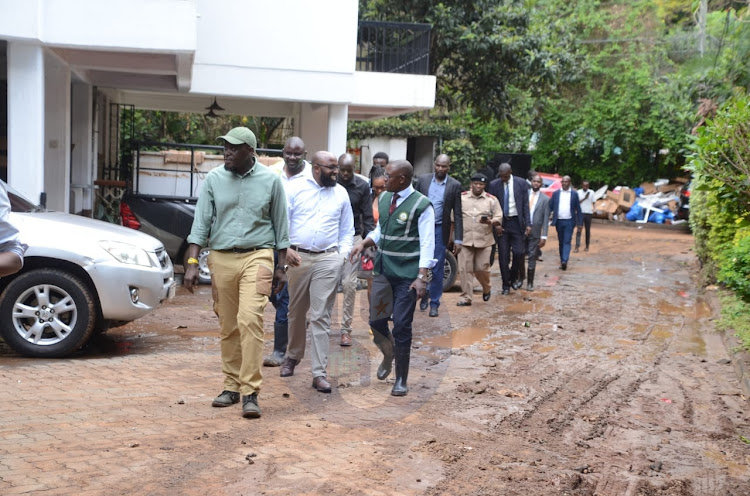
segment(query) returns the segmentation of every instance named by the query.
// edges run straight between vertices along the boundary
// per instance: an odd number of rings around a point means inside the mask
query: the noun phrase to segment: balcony
[[[360,21],[358,27],[356,71],[424,75],[429,75],[429,55],[431,26],[426,24],[368,21]]]

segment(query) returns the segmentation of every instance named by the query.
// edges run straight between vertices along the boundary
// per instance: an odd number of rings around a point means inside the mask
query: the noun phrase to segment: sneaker
[[[242,416],[245,418],[259,418],[261,415],[261,411],[258,405],[257,397],[258,393],[257,392],[250,395],[243,396]]]
[[[212,405],[214,407],[226,407],[230,406],[239,402],[241,393],[227,390],[224,390],[213,400]]]

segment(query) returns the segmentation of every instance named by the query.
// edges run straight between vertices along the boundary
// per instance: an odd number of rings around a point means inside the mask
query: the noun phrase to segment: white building
[[[347,120],[378,118],[433,107],[436,80],[424,70],[413,71],[406,65],[425,64],[426,53],[400,41],[383,48],[375,38],[369,43],[362,42],[357,0],[274,0],[0,0],[0,100],[7,101],[7,109],[0,103],[0,175],[6,171],[9,184],[33,200],[46,192],[48,208],[77,213],[93,209],[94,182],[102,169],[116,161],[111,143],[117,140],[116,123],[110,114],[114,104],[130,104],[138,108],[201,113],[215,98],[230,114],[294,118],[295,133],[303,138],[309,150],[326,149],[338,154],[346,150]],[[419,37],[412,31],[403,31],[401,40]],[[392,30],[384,38],[395,40]]]

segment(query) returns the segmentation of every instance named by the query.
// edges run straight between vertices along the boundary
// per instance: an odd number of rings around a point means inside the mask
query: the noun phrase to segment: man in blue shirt
[[[421,175],[417,181],[416,190],[428,197],[432,204],[435,212],[435,248],[434,257],[437,261],[433,270],[428,294],[423,297],[420,303],[420,310],[424,311],[430,305],[429,317],[437,317],[443,289],[443,283],[445,260],[445,251],[450,242],[451,234],[451,213],[453,214],[454,230],[453,252],[457,257],[461,250],[463,231],[461,200],[461,186],[459,182],[448,175],[451,163],[448,155],[442,154],[435,159],[434,166],[434,173]]]

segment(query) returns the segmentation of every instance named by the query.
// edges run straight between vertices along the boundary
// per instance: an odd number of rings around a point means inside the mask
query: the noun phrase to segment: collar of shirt
[[[255,167],[258,163],[256,158],[252,156],[253,162],[249,169],[243,174],[238,174],[234,171],[228,169],[225,162],[224,167],[225,171],[230,173],[238,177],[244,177],[251,173],[255,170]]]
[[[507,183],[503,183],[503,185],[507,184],[510,188],[511,185],[513,185],[513,180],[514,176],[511,174],[509,177],[508,181]]]
[[[436,176],[433,172],[433,175],[432,182],[439,185],[444,185],[448,182],[447,181],[448,176],[446,174],[446,177],[441,181],[437,180]]]
[[[396,203],[397,207],[399,205],[415,191],[414,187],[410,184],[408,187],[398,192],[394,193],[399,195],[398,199],[397,199]]]

